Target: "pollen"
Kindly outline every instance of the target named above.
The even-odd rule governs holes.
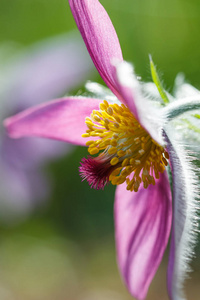
[[[160,173],[164,172],[165,168],[168,164],[169,155],[165,148],[159,145],[139,123],[128,108],[123,104],[109,104],[105,99],[99,109],[92,112],[91,116],[86,118],[87,131],[81,136],[87,138],[96,138],[96,140],[89,140],[85,143],[88,147],[88,152],[92,155],[98,154],[98,156],[89,158],[82,161],[80,169],[81,176],[89,182],[91,186],[98,189],[103,187],[110,182],[114,185],[118,185],[126,182],[127,190],[137,192],[141,184],[146,190],[151,185],[155,185]]]

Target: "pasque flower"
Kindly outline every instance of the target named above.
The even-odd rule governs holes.
[[[17,113],[34,104],[43,101],[49,100],[56,96],[65,94],[69,89],[74,87],[81,83],[91,71],[92,67],[89,56],[84,49],[84,45],[79,37],[72,32],[43,40],[25,48],[17,46],[12,43],[6,43],[0,46],[0,78],[1,83],[0,90],[1,120],[11,114]],[[39,205],[41,205],[48,196],[49,188],[48,180],[44,173],[43,168],[44,164],[50,160],[55,159],[67,153],[71,147],[58,142],[36,138],[16,140],[10,139],[2,129],[0,135],[0,192],[0,220],[4,222],[15,222],[21,220]],[[12,181],[12,189],[10,185]],[[82,61],[80,57],[84,58]]]
[[[65,141],[79,145],[87,145],[90,156],[82,160],[80,168],[81,176],[88,181],[91,186],[98,189],[110,182],[117,185],[114,210],[117,254],[119,268],[125,283],[131,294],[137,299],[145,299],[150,284],[160,263],[171,233],[171,241],[168,274],[168,289],[170,300],[184,299],[182,292],[182,285],[187,269],[188,262],[193,250],[193,238],[192,229],[195,224],[194,214],[195,200],[195,182],[189,159],[184,151],[183,145],[179,145],[173,137],[173,127],[169,124],[176,116],[187,110],[200,107],[198,103],[188,105],[187,101],[170,104],[165,96],[161,108],[156,107],[143,95],[141,84],[134,75],[131,65],[123,60],[121,49],[115,30],[105,10],[97,0],[68,0],[76,22],[91,57],[102,78],[115,96],[103,100],[95,98],[71,97],[56,100],[25,111],[6,120],[5,125],[10,136],[14,138],[25,136],[41,136]],[[171,190],[166,168],[169,164],[171,169],[173,194]]]

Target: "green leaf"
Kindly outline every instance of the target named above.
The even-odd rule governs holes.
[[[190,121],[186,119],[182,119],[182,121],[184,121],[187,125],[190,130],[192,130],[197,133],[200,133],[200,128],[199,128],[191,123]]]
[[[192,115],[192,116],[198,119],[200,119],[200,115],[199,114],[196,114]]]
[[[170,102],[164,89],[159,78],[158,74],[156,70],[156,68],[153,62],[151,55],[149,55],[150,61],[150,65],[151,73],[153,81],[155,84],[162,99],[165,105],[166,104]]]

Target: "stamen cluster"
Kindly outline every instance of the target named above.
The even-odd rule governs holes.
[[[123,104],[110,104],[105,100],[100,105],[100,109],[92,112],[91,116],[86,118],[86,122],[88,129],[82,136],[87,138],[92,137],[98,139],[85,142],[88,147],[88,152],[92,155],[100,153],[97,157],[93,158],[84,159],[80,168],[81,176],[89,182],[94,188],[103,188],[109,181],[114,185],[118,185],[126,182],[128,190],[137,192],[141,183],[145,189],[151,184],[155,185],[155,178],[159,180],[159,173],[163,173],[168,163],[169,156],[163,147],[157,144],[135,118],[128,108]]]

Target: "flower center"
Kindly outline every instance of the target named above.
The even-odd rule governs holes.
[[[86,123],[88,130],[81,136],[88,138],[90,137],[99,139],[87,141],[88,151],[91,155],[100,154],[96,157],[90,157],[82,161],[80,169],[81,176],[88,181],[91,186],[98,189],[103,188],[109,181],[114,185],[118,185],[126,182],[128,190],[137,192],[141,183],[145,189],[151,184],[155,185],[155,178],[159,180],[159,173],[163,173],[168,163],[169,156],[163,147],[156,143],[135,118],[128,108],[123,104],[110,104],[105,100],[100,105],[100,109],[92,112],[91,116],[86,118]]]

